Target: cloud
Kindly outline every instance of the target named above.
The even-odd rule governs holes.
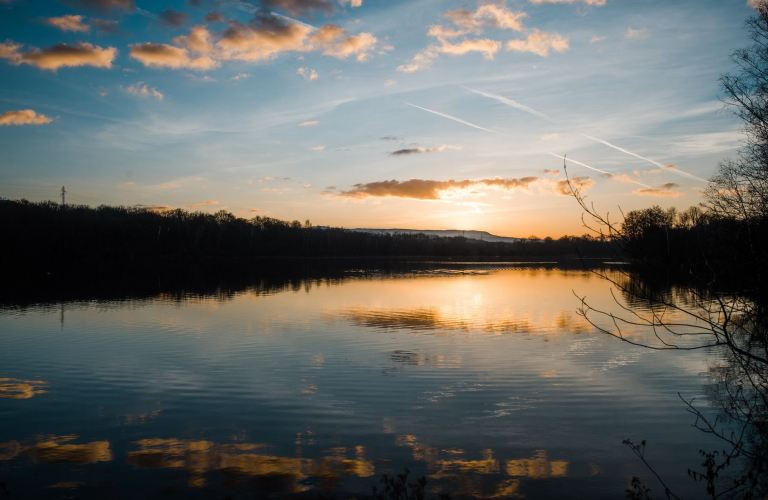
[[[524,29],[522,20],[529,16],[525,12],[507,10],[504,0],[500,0],[492,3],[481,4],[475,12],[464,9],[459,9],[452,11],[448,11],[442,15],[451,21],[458,29],[446,29],[438,25],[431,27],[429,35],[439,37],[453,37],[460,36],[470,33],[480,34],[485,27],[492,27],[520,31]]]
[[[262,212],[262,210],[256,209],[250,208],[252,209],[244,209],[240,210],[241,212],[252,213],[258,213]]]
[[[441,45],[436,46],[436,50],[442,53],[454,55],[463,55],[470,52],[481,52],[486,59],[492,60],[495,53],[499,51],[501,47],[501,43],[490,39],[478,39],[468,40],[466,39],[459,43],[453,44],[445,40],[441,41]]]
[[[676,183],[664,183],[661,187],[657,188],[653,188],[639,189],[632,192],[639,195],[651,196],[672,197],[676,198],[684,194],[673,189],[679,187]]]
[[[223,22],[224,20],[224,16],[222,13],[216,12],[210,12],[203,17],[205,21],[210,23],[215,22]]]
[[[387,79],[389,80],[385,81],[384,86],[386,87],[394,85],[398,82],[397,81],[393,79]]]
[[[319,121],[307,121],[305,122],[301,123],[297,126],[315,126],[319,124]]]
[[[427,148],[418,147],[414,148],[402,149],[388,153],[393,156],[400,156],[416,154],[434,152],[441,152],[447,149],[456,150],[461,150],[461,146],[450,146],[445,144],[439,147]]]
[[[625,39],[634,39],[645,38],[649,36],[647,32],[647,28],[645,27],[638,29],[634,29],[629,26],[625,35]]]
[[[542,140],[547,141],[559,137],[559,134],[557,133],[553,133],[549,134],[546,134],[540,137]]]
[[[587,5],[596,6],[604,6],[607,0],[528,0],[534,4],[545,4],[549,3],[553,4],[564,3],[570,4],[573,3],[582,2]]]
[[[557,170],[544,169],[540,171],[542,172],[541,173],[549,175],[559,175],[561,171]]]
[[[261,0],[261,4],[266,7],[280,9],[288,12],[292,15],[306,15],[311,12],[319,12],[325,14],[332,14],[335,10],[335,6],[331,0]]]
[[[403,139],[401,137],[393,136],[389,135],[391,136],[385,136],[380,138],[380,140],[389,141],[399,141]]]
[[[352,36],[340,27],[329,24],[317,30],[311,26],[298,22],[286,22],[282,16],[257,14],[249,24],[231,21],[221,34],[212,33],[203,25],[194,26],[187,35],[174,38],[171,45],[150,42],[130,45],[130,56],[151,67],[187,68],[205,71],[219,66],[222,61],[237,61],[256,62],[273,59],[283,52],[305,52],[322,49],[323,54],[343,59],[354,55],[358,61],[365,61],[378,40],[369,33],[362,33]]]
[[[314,151],[323,151],[325,148],[325,146],[319,146],[311,148]]]
[[[215,205],[219,205],[219,201],[205,201],[201,202],[198,202],[192,205],[186,207],[188,208],[192,208],[194,209],[199,208],[203,206]]]
[[[237,81],[242,79],[246,79],[253,75],[245,73],[241,73],[239,74],[234,76],[229,79],[232,81]]]
[[[599,36],[595,34],[590,40],[589,44],[593,44],[600,41],[605,40],[606,37],[602,36]]]
[[[368,56],[368,52],[375,46],[377,40],[371,33],[361,33],[355,36],[349,36],[347,31],[344,29],[332,24],[327,24],[318,30],[316,34],[312,36],[311,42],[323,49],[323,55],[328,55],[341,59],[345,59],[351,55],[356,56],[357,60],[362,62],[366,60]]]
[[[615,180],[622,182],[627,182],[641,184],[633,178],[626,174],[616,174],[606,173],[604,174],[600,174],[600,176],[608,179]]]
[[[486,59],[493,59],[495,53],[500,50],[502,43],[488,38],[472,39],[466,37],[471,34],[480,35],[488,28],[505,29],[516,31],[528,31],[522,21],[529,16],[523,11],[512,11],[506,7],[504,0],[498,0],[493,2],[481,3],[474,12],[464,8],[445,12],[442,16],[450,21],[454,26],[432,25],[427,34],[436,38],[439,43],[433,43],[405,64],[396,67],[398,71],[409,73],[430,67],[440,53],[462,55],[471,52],[481,52]],[[535,53],[546,57],[551,49],[562,52],[568,49],[568,38],[555,33],[542,33],[535,28],[526,39],[507,41],[507,50],[512,50]],[[464,37],[460,42],[450,42],[450,38]]]
[[[87,7],[93,7],[105,10],[116,10],[133,11],[135,8],[135,0],[80,0],[81,4]]]
[[[306,42],[312,32],[312,28],[301,23],[290,23],[286,24],[274,18],[262,17],[257,22],[246,25],[232,21],[223,33],[221,39],[217,44],[222,59],[256,62],[271,59],[283,52],[290,51],[307,51]]]
[[[128,92],[135,95],[152,96],[159,100],[163,100],[164,96],[161,92],[157,91],[154,87],[150,89],[144,82],[137,82],[127,87],[126,90]],[[170,187],[168,186],[160,186],[163,187]]]
[[[92,19],[91,20],[91,24],[98,29],[100,33],[105,34],[121,34],[122,32],[117,21],[112,20]]]
[[[304,79],[308,81],[312,81],[318,79],[318,75],[316,71],[317,70],[306,68],[300,68],[297,70],[297,74],[301,75]]]
[[[362,5],[362,0],[339,0],[340,5],[345,5],[349,4],[351,8],[352,7],[361,7]]]
[[[417,54],[406,64],[398,66],[395,70],[402,72],[409,73],[428,68],[432,66],[433,60],[438,57],[438,53],[434,49],[428,48]]]
[[[55,27],[65,32],[71,31],[72,32],[85,32],[90,31],[91,27],[83,22],[83,15],[65,15],[60,17],[53,17],[45,19],[45,24]]]
[[[549,180],[549,183],[556,194],[566,196],[573,195],[566,179],[560,180]],[[572,176],[570,180],[571,186],[577,190],[582,191],[590,187],[596,183],[588,176],[586,177]]]
[[[442,181],[415,179],[404,181],[392,180],[353,185],[354,189],[335,193],[327,191],[324,194],[339,197],[360,199],[370,197],[394,197],[424,200],[443,200],[464,191],[479,187],[489,187],[506,190],[520,189],[529,190],[531,185],[537,181],[538,177],[526,177],[519,179],[506,179],[497,177],[493,179],[450,181]]]
[[[187,15],[183,12],[175,11],[170,8],[168,8],[158,13],[158,18],[164,25],[172,27],[181,27],[185,23],[187,19]]]
[[[130,45],[130,57],[136,59],[146,66],[159,68],[166,67],[176,69],[185,68],[202,71],[206,71],[219,66],[221,64],[211,57],[214,50],[211,33],[203,26],[195,26],[187,36],[180,36],[173,39],[174,43],[183,47],[165,44],[147,43]]]
[[[62,67],[92,66],[111,69],[113,61],[117,54],[117,49],[113,47],[103,48],[82,42],[72,45],[61,43],[42,49],[34,48],[25,52],[20,51],[21,46],[10,41],[0,44],[0,58],[9,60],[9,64],[18,65],[25,63],[45,70],[56,71]]]
[[[26,109],[24,110],[20,110],[8,111],[0,114],[0,126],[23,125],[31,124],[32,125],[40,125],[49,123],[53,121],[53,119],[42,114],[37,114],[33,109]]]
[[[569,47],[568,38],[556,33],[546,33],[540,32],[537,28],[530,32],[525,40],[521,39],[511,40],[506,43],[506,49],[521,52],[530,52],[543,57],[548,57],[550,49],[563,54]]]

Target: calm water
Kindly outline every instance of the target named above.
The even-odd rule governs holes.
[[[205,498],[315,497],[327,491],[341,499],[367,495],[382,473],[410,468],[414,476],[426,475],[430,493],[448,492],[455,498],[623,498],[631,475],[650,476],[622,439],[647,439],[648,457],[680,494],[696,497],[703,491],[686,476],[687,468],[699,465],[698,449],[712,445],[697,429],[677,394],[705,401],[707,353],[651,352],[599,334],[575,312],[579,304],[572,291],[614,310],[608,284],[585,271],[552,265],[438,264],[307,272],[253,271],[234,285],[208,277],[178,286],[153,276],[142,289],[114,282],[87,287],[70,275],[64,283],[34,283],[21,293],[5,292],[0,321],[0,474],[13,498]],[[663,489],[649,479],[650,486],[660,495]]]

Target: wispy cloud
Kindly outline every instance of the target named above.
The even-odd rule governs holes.
[[[645,38],[649,36],[648,32],[646,27],[635,29],[628,27],[627,31],[625,34],[625,39],[636,39]]]
[[[311,148],[313,151],[317,151],[319,152],[324,150],[325,148],[324,144],[323,146],[319,146]]]
[[[158,91],[154,87],[150,88],[143,82],[139,81],[127,87],[126,91],[134,95],[152,96],[160,100],[164,99],[164,94]]]
[[[478,129],[494,133],[497,133],[493,130],[491,130],[471,123],[450,115],[435,111],[412,104],[404,102],[404,104],[435,114],[449,119],[472,127]]]
[[[427,148],[417,147],[397,150],[389,153],[389,155],[394,156],[403,156],[423,153],[438,152],[444,151],[448,149],[455,150],[461,150],[461,146],[450,146],[445,144],[439,147]]]
[[[680,187],[675,183],[664,183],[661,187],[655,188],[649,188],[633,191],[634,194],[649,196],[672,197],[676,198],[682,195],[683,193],[675,190],[675,188]]]
[[[44,23],[65,32],[87,32],[92,28],[87,24],[83,22],[83,15],[63,15],[65,16],[47,18]]]
[[[318,74],[315,69],[303,68],[304,67],[297,69],[297,74],[301,75],[304,79],[308,81],[312,81],[318,79]]]
[[[606,37],[602,36],[595,35],[591,38],[589,43],[592,44],[602,41],[606,39]]]
[[[567,51],[569,47],[569,38],[556,33],[550,33],[540,32],[537,28],[527,35],[527,38],[511,40],[506,43],[506,49],[518,52],[529,52],[544,57],[548,57],[550,50],[560,53]]]
[[[201,201],[203,202],[198,202],[192,205],[190,205],[186,208],[194,208],[192,209],[200,208],[206,206],[219,205],[219,201]]]
[[[303,126],[301,127],[310,126],[315,126],[319,124],[319,121],[306,121],[304,122],[299,124],[298,126]]]

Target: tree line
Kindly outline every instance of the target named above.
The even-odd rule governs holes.
[[[244,219],[222,210],[213,214],[176,209],[160,212],[141,207],[68,205],[64,206],[50,201],[0,200],[0,254],[12,258],[85,258],[94,259],[305,257],[406,257],[412,256],[511,257],[519,256],[544,257],[607,256],[606,242],[590,235],[510,242],[491,242],[461,237],[445,237],[421,234],[374,234],[338,228],[313,227],[310,222],[288,221],[262,216]]]

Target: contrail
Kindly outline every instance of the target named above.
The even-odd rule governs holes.
[[[136,11],[138,14],[151,19],[155,20],[159,20],[159,17],[153,13],[143,9],[136,7]]]
[[[413,107],[450,119],[478,129],[494,133],[497,133],[493,130],[487,129],[460,119],[456,117],[435,111],[431,110],[405,102],[403,103]]]
[[[223,3],[224,6],[236,8],[242,11],[252,14],[259,12],[268,13],[271,17],[275,17],[291,23],[295,23],[300,24],[313,30],[318,30],[315,26],[308,24],[298,20],[272,11],[268,11],[241,0],[230,0]]]
[[[477,90],[461,85],[457,85],[460,87],[477,94],[490,98],[497,100],[503,103],[521,110],[535,115],[550,121],[552,121],[547,115],[508,98],[498,95]]]
[[[572,159],[568,159],[564,156],[560,156],[549,151],[549,154],[565,161],[569,161],[601,173],[611,176],[615,175],[599,169],[598,169]],[[651,189],[651,187],[649,186],[634,180],[630,181],[646,188]]]
[[[669,168],[662,164],[651,159],[646,158],[627,150],[614,145],[604,140],[598,139],[585,134],[580,134],[596,142],[598,142],[625,153],[651,163],[659,167],[663,170],[672,172],[682,176],[706,182],[708,182],[707,180],[688,173],[681,170],[674,166]]]

